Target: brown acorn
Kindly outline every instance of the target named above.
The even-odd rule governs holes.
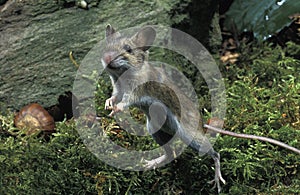
[[[20,129],[26,129],[26,134],[29,135],[36,132],[40,130],[46,132],[44,133],[49,133],[54,132],[55,124],[53,117],[40,105],[36,103],[32,103],[24,107],[15,115],[14,122],[15,126]]]

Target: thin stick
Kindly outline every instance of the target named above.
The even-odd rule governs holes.
[[[258,140],[271,143],[282,147],[292,151],[298,154],[300,154],[300,150],[291,146],[288,145],[282,142],[269,138],[260,136],[245,134],[236,133],[229,131],[224,130],[219,128],[213,127],[209,125],[205,124],[204,127],[209,129],[215,132],[222,134],[236,137],[240,138],[244,138],[249,139]]]
[[[69,57],[74,66],[78,69],[79,69],[79,65],[78,64],[74,58],[73,53],[71,50],[69,53]]]

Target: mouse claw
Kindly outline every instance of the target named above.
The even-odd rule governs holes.
[[[148,161],[149,160],[145,160],[146,163],[144,167],[147,169],[154,169],[156,168],[162,163],[166,160],[168,159],[167,156],[168,155],[163,155],[159,157]]]
[[[224,185],[226,182],[222,177],[221,175],[220,177],[216,177],[216,178],[208,182],[210,184],[214,184],[212,188],[213,189],[215,189],[217,186],[218,193],[220,193],[222,188],[221,189],[220,180]]]
[[[116,101],[116,97],[114,96],[111,97],[105,101],[105,108],[104,106],[105,110],[112,110],[115,102]]]
[[[115,114],[119,112],[123,112],[124,110],[125,104],[121,102],[117,104],[118,105],[113,106],[112,110],[111,108],[112,112],[107,116],[111,117],[115,115]]]
[[[145,163],[144,168],[149,169],[156,169],[157,165],[157,162],[154,160],[156,159],[152,160],[149,160],[151,161],[145,160],[146,164]]]

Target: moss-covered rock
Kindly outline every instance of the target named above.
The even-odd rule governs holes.
[[[154,1],[117,1],[107,0],[109,1],[85,1],[91,5],[89,10],[81,9],[70,1],[8,1],[5,10],[1,11],[0,16],[0,29],[1,33],[0,46],[0,102],[6,107],[14,109],[18,109],[31,102],[37,102],[45,106],[50,106],[55,104],[59,95],[71,90],[76,71],[69,58],[69,52],[73,51],[75,58],[79,62],[97,42],[103,39],[105,26],[109,23],[119,29],[147,24],[155,24],[170,25],[174,22],[170,15],[171,11],[176,7],[181,6],[181,0]],[[181,13],[183,16],[187,13]]]

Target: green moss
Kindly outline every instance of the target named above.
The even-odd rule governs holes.
[[[268,45],[257,45],[251,47],[252,52],[248,52],[250,47],[246,46],[242,49],[242,56],[239,63],[234,65],[228,65],[226,73],[224,72],[226,77],[228,111],[226,123],[226,128],[232,131],[265,136],[276,139],[300,149],[300,138],[299,107],[300,103],[299,66],[299,60],[287,55],[288,51],[292,48],[284,49],[277,47],[272,47]],[[298,156],[292,152],[266,143],[233,138],[231,137],[221,137],[216,145],[221,145],[221,153],[225,162],[223,164],[226,174],[234,174],[231,178],[234,182],[229,191],[233,194],[238,194],[243,192],[254,193],[262,192],[267,194],[277,192],[289,194],[299,192],[298,188],[299,184],[299,165]],[[294,51],[299,46],[294,45]]]
[[[216,193],[207,182],[213,179],[213,160],[209,157],[200,157],[189,149],[173,162],[159,169],[143,172],[133,172],[120,170],[105,164],[97,158],[86,148],[76,130],[74,121],[66,121],[57,123],[57,132],[47,139],[38,136],[24,137],[21,131],[13,127],[13,114],[5,111],[0,117],[0,194],[167,194],[211,194]],[[280,140],[295,147],[300,148],[300,114],[300,100],[299,61],[297,57],[300,46],[290,43],[287,48],[273,47],[269,45],[247,45],[242,47],[240,61],[236,64],[220,65],[226,84],[228,109],[226,122],[225,126],[228,130],[265,136]],[[223,194],[269,194],[273,193],[290,194],[300,193],[300,168],[299,156],[291,152],[273,145],[256,141],[240,139],[220,135],[215,145],[216,150],[220,151],[222,172],[228,184],[223,185]],[[152,148],[156,146],[151,137],[140,138],[122,131],[114,134],[116,122],[105,117],[108,113],[103,110],[103,101],[110,96],[110,83],[103,79],[99,83],[96,95],[97,113],[101,116],[107,135],[121,146],[144,150]],[[165,58],[169,64],[177,64],[181,69],[192,81],[201,100],[200,104],[209,110],[209,97],[204,83],[184,59],[167,52],[161,53],[153,51],[153,58]],[[118,24],[122,28],[131,25],[127,23],[122,23],[122,19],[108,16],[109,8],[114,9],[111,4],[102,3],[104,11],[102,18],[106,23]],[[124,10],[125,4],[122,0],[115,7],[118,11],[115,16],[127,11],[129,19],[135,15],[129,11],[135,9],[133,5],[129,10]],[[145,9],[150,10],[152,6],[157,6],[158,2],[151,3],[144,1]],[[132,111],[137,120],[145,120],[136,109]],[[149,17],[157,18],[157,23],[167,18],[149,14]],[[140,23],[146,22],[148,18],[139,18]]]

